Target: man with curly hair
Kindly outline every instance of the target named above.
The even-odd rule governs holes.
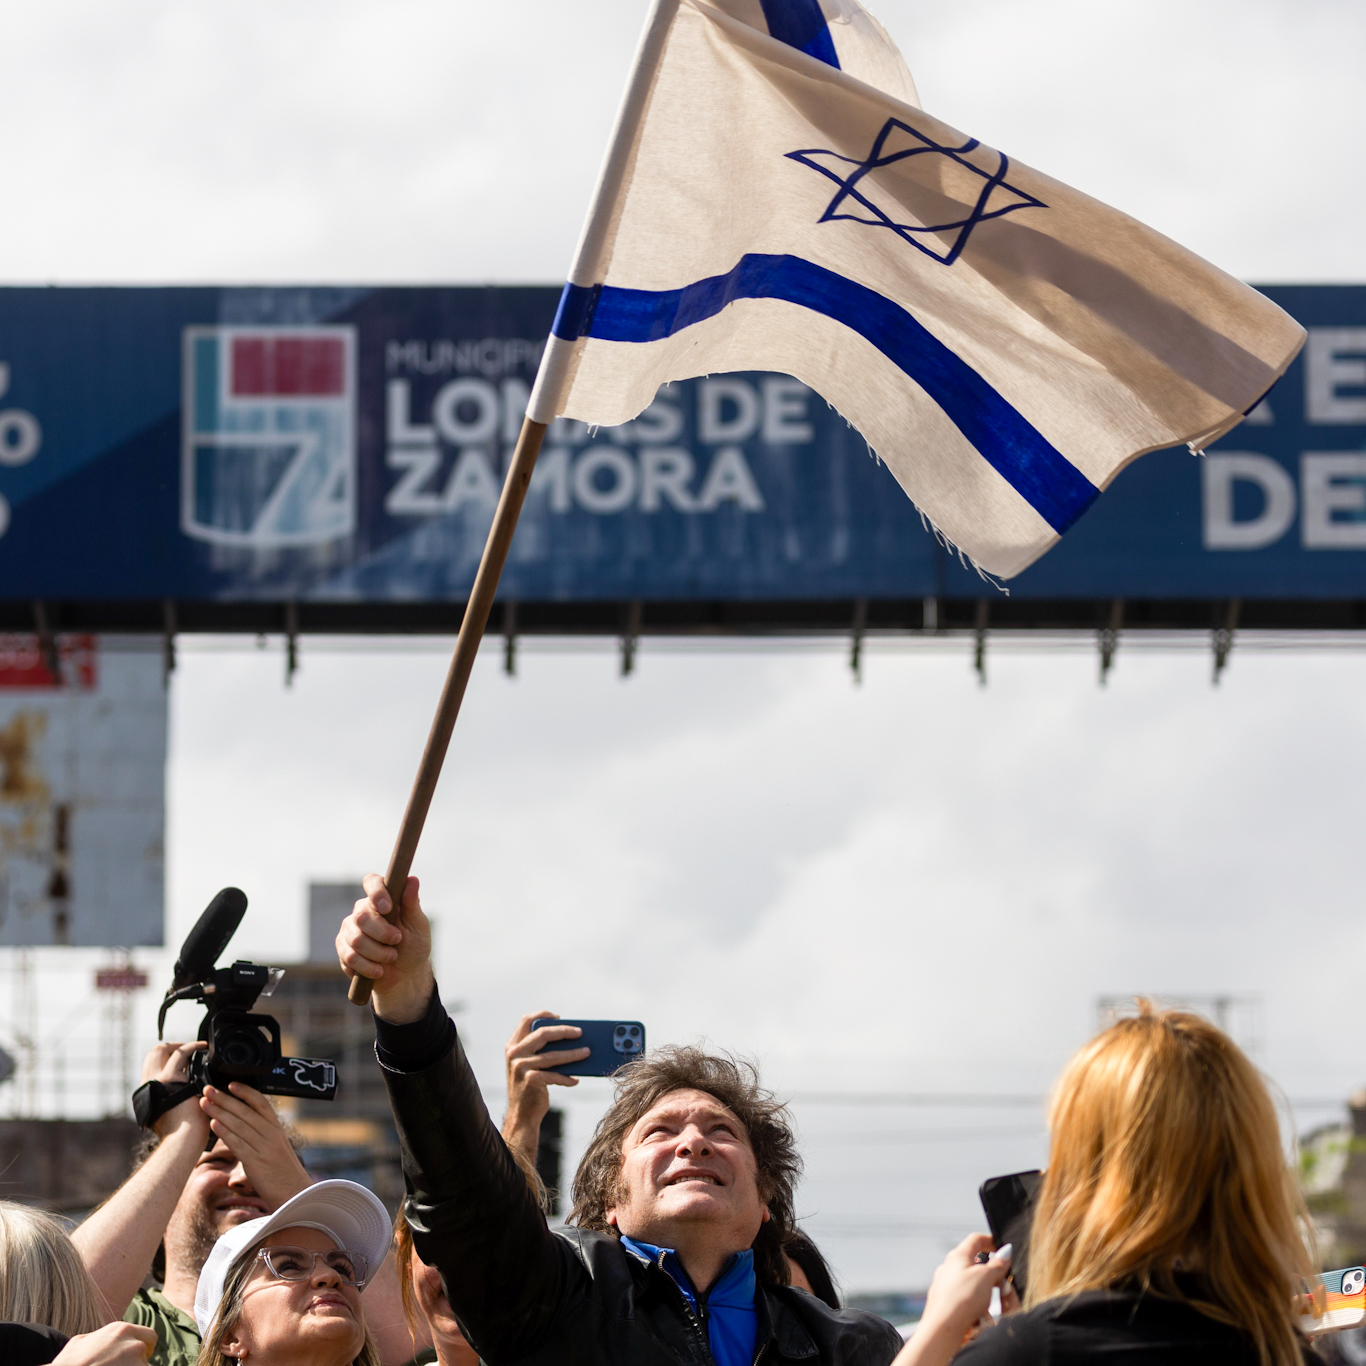
[[[692,1048],[664,1048],[619,1072],[616,1097],[598,1127],[574,1181],[571,1226],[554,1233],[486,1110],[451,1021],[440,1003],[430,961],[430,929],[419,902],[417,878],[409,878],[395,925],[385,918],[392,906],[382,879],[372,874],[336,940],[342,967],[372,980],[377,1046],[400,1138],[413,1244],[422,1261],[438,1269],[461,1330],[488,1366],[780,1366],[888,1366],[902,1345],[897,1331],[874,1315],[835,1309],[792,1285],[782,1245],[793,1228],[793,1188],[801,1166],[787,1114],[747,1064]],[[543,1067],[579,1060],[586,1049],[539,1052]]]

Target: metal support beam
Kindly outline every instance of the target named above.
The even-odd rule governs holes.
[[[1212,634],[1213,667],[1212,686],[1218,686],[1232,649],[1241,609],[1241,599],[1233,598],[1226,603],[1222,624],[1215,627]]]
[[[868,599],[860,598],[855,600],[851,631],[851,649],[850,664],[855,684],[861,684],[861,663],[862,649],[868,614]]]
[[[59,945],[70,945],[70,906],[71,894],[70,871],[70,844],[71,806],[66,803],[57,803],[53,809],[53,863],[47,891],[51,906],[53,943]]]
[[[974,641],[974,668],[978,676],[980,686],[985,686],[987,681],[986,668],[986,646],[990,612],[990,601],[984,598],[977,600],[975,618]]]
[[[517,613],[515,601],[510,600],[503,603],[504,664],[504,672],[509,677],[516,677],[516,623]]]
[[[35,600],[33,604],[33,615],[40,653],[46,666],[56,685],[61,686],[63,682],[58,644],[54,633],[51,628],[46,606],[42,600]]]
[[[163,688],[168,687],[170,678],[176,667],[176,610],[174,600],[163,600]]]
[[[620,676],[624,678],[633,673],[636,653],[642,625],[643,613],[643,602],[638,599],[630,601],[626,615],[626,621],[621,640],[621,655]]]
[[[294,675],[298,669],[298,612],[297,603],[291,600],[285,603],[286,660],[285,665],[285,686],[291,688]]]
[[[1123,622],[1125,605],[1123,599],[1117,598],[1111,602],[1108,623],[1098,631],[1098,641],[1100,656],[1100,666],[1099,681],[1101,686],[1105,686],[1112,667]]]

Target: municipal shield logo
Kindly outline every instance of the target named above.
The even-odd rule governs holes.
[[[259,549],[320,544],[350,535],[356,523],[356,331],[347,325],[304,327],[190,327],[183,332],[182,528],[187,535],[217,544]]]

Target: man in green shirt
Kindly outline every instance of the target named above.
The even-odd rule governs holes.
[[[123,1316],[125,1321],[150,1328],[156,1333],[156,1344],[148,1361],[156,1366],[195,1366],[199,1353],[201,1340],[196,1323],[192,1316],[169,1301],[161,1290],[152,1287],[139,1290]]]

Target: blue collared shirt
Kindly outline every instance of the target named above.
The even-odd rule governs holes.
[[[755,1306],[757,1283],[752,1249],[733,1254],[708,1292],[700,1309],[697,1295],[674,1250],[658,1247],[623,1236],[620,1241],[631,1251],[662,1268],[678,1286],[692,1308],[706,1323],[711,1354],[718,1366],[752,1366],[757,1334],[757,1312]]]

